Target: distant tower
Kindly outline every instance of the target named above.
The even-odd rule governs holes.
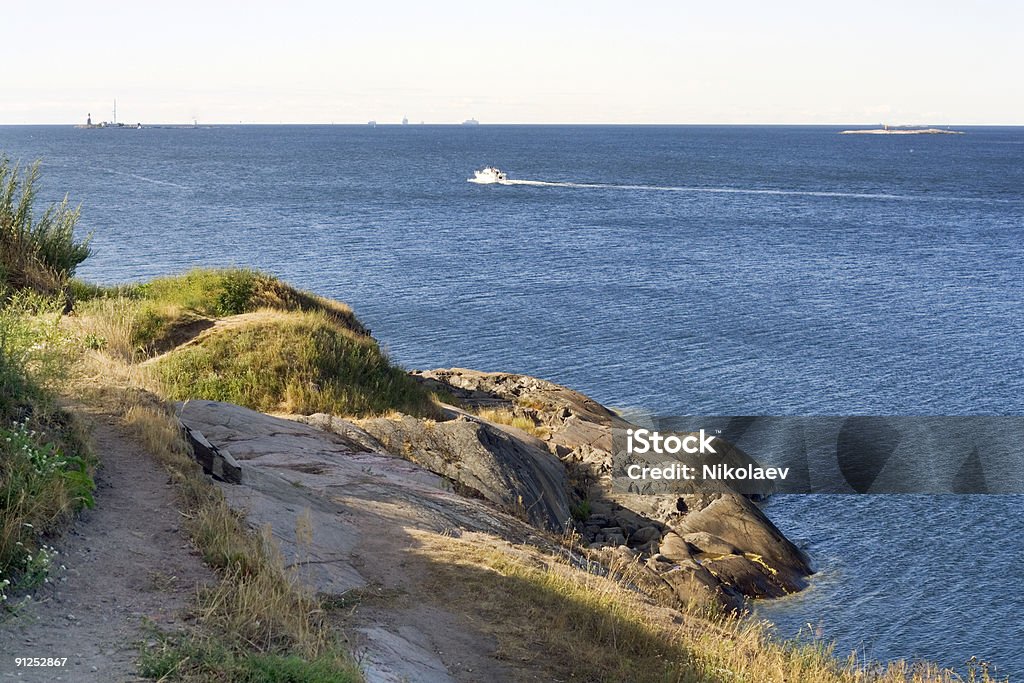
[[[87,126],[91,126],[92,125],[91,118],[91,113],[88,113],[87,118]]]
[[[408,118],[404,116],[402,120],[402,125],[408,125]]]
[[[116,109],[116,99],[115,97],[113,104],[113,118],[112,123],[116,124],[117,122]]]

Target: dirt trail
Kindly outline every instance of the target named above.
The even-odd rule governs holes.
[[[143,622],[148,619],[165,630],[181,626],[182,611],[191,601],[198,585],[212,580],[213,574],[204,565],[182,529],[172,489],[164,470],[118,427],[114,418],[95,416],[94,443],[102,465],[97,475],[96,508],[84,512],[65,536],[55,544],[60,553],[54,564],[66,566],[66,571],[54,570],[54,582],[39,589],[33,601],[14,616],[0,617],[0,680],[94,682],[105,683],[141,680],[136,673],[137,646],[148,637]],[[68,658],[62,668],[16,668],[15,657]]]

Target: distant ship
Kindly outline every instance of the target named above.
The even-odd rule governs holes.
[[[480,125],[478,120],[474,118],[470,118],[462,122],[462,125],[467,126],[475,126]]]
[[[374,120],[370,120],[367,125],[371,127],[375,127],[377,126],[377,122]]]
[[[407,117],[403,117],[402,122],[401,122],[403,126],[406,125],[408,125],[409,122]]]

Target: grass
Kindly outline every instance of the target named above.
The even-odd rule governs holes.
[[[109,342],[114,352],[128,359],[135,359],[168,350],[180,342],[181,327],[199,319],[211,319],[253,312],[262,309],[322,313],[340,328],[365,336],[369,333],[345,304],[296,289],[267,274],[249,269],[194,269],[180,275],[158,278],[145,283],[110,287],[99,287],[77,280],[69,282],[69,291],[78,303],[76,309],[79,314],[106,322],[108,331],[119,331],[124,339],[98,334]]]
[[[140,660],[140,675],[157,680],[180,680],[183,673],[202,681],[231,681],[235,683],[351,683],[360,680],[347,662],[332,655],[322,655],[310,660],[292,655],[248,653],[239,653],[215,642],[199,642],[158,634],[158,644],[144,653]]]
[[[75,269],[89,254],[88,239],[80,241],[75,240],[74,231],[80,211],[69,206],[67,198],[37,214],[34,209],[39,173],[39,163],[34,164],[23,171],[6,157],[0,157],[0,283],[11,290],[28,289],[51,295],[61,293]]]
[[[425,416],[435,415],[438,407],[429,392],[394,365],[346,305],[293,289],[270,276],[249,270],[194,270],[180,276],[158,279],[146,284],[107,290],[75,287],[83,298],[76,308],[82,343],[119,360],[137,364],[162,353],[151,366],[164,396],[177,401],[195,398],[227,401],[262,411],[301,413],[323,412],[353,416],[378,415],[396,411]]]
[[[155,368],[168,397],[177,400],[199,398],[231,402],[258,410],[308,414],[322,412],[344,415],[375,415],[395,410],[418,415],[428,414],[433,407],[429,394],[403,371],[392,364],[373,339],[340,327],[323,312],[300,312],[271,318],[210,335],[202,343],[180,349],[160,359]]]
[[[535,666],[560,680],[704,683],[742,681],[753,683],[787,682],[830,683],[986,683],[993,681],[984,666],[972,661],[963,675],[924,663],[896,662],[886,665],[860,661],[855,657],[837,659],[831,645],[818,641],[777,641],[766,624],[748,618],[738,619],[697,610],[682,613],[651,604],[629,588],[629,576],[616,581],[586,573],[527,547],[502,547],[475,539],[437,539],[419,531],[417,553],[428,562],[425,592],[441,604],[467,611],[497,639],[499,657],[527,668]]]
[[[526,416],[517,414],[511,410],[504,408],[479,408],[474,411],[475,415],[489,422],[511,426],[543,439],[549,435],[550,429],[542,425],[538,425],[534,420]]]
[[[156,645],[145,650],[139,664],[144,675],[162,680],[198,681],[325,682],[360,681],[360,675],[327,623],[324,608],[318,597],[297,582],[276,551],[268,533],[258,534],[249,529],[243,516],[230,509],[219,489],[209,482],[191,456],[172,412],[155,396],[144,391],[112,390],[94,392],[91,401],[121,415],[127,428],[167,470],[177,490],[188,531],[207,564],[219,571],[219,582],[199,593],[195,607],[197,628],[188,634],[158,634]]]
[[[66,379],[73,351],[59,324],[61,301],[23,290],[0,300],[0,603],[5,603],[13,593],[27,591],[46,580],[55,553],[44,544],[44,539],[55,531],[80,507],[93,505],[93,458],[86,444],[86,436],[77,421],[58,407],[52,389]]]
[[[369,331],[361,324],[347,305],[293,288],[270,275],[249,269],[194,269],[180,275],[159,278],[135,287],[132,293],[152,301],[160,302],[214,317],[233,315],[264,309],[287,311],[319,311],[329,316],[342,326],[364,336]]]

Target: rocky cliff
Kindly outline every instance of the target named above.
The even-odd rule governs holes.
[[[767,518],[754,503],[724,487],[690,488],[684,492],[648,495],[613,492],[610,482],[612,428],[627,424],[618,415],[578,392],[533,377],[455,369],[413,373],[425,385],[453,396],[460,406],[446,406],[446,419],[437,421],[401,415],[352,421],[329,415],[291,416],[291,422],[216,402],[188,402],[181,413],[183,421],[235,456],[243,468],[242,487],[228,487],[230,499],[246,508],[255,525],[271,524],[287,553],[296,554],[294,536],[299,499],[331,530],[314,544],[311,582],[326,592],[340,592],[363,583],[345,559],[352,535],[361,533],[353,516],[339,512],[346,505],[385,512],[399,525],[411,524],[438,532],[448,529],[487,532],[510,541],[552,547],[569,542],[581,560],[628,579],[658,602],[672,606],[713,603],[737,609],[745,598],[777,597],[802,589],[811,570],[807,558]],[[481,415],[503,414],[515,426],[475,415],[482,407]]]

